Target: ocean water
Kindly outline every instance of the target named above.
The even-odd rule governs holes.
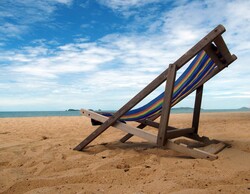
[[[0,112],[0,118],[7,118],[26,117],[40,117],[59,116],[79,116],[81,115],[80,111],[15,111],[6,111],[4,112]],[[250,109],[201,109],[201,112],[250,112]],[[171,113],[179,114],[186,113],[193,113],[193,109],[191,108],[173,108],[171,111]],[[108,111],[111,112],[116,112],[114,111]]]
[[[0,112],[0,118],[8,118],[25,117],[41,117],[58,116],[81,116],[80,111],[15,111],[8,111],[4,112]]]

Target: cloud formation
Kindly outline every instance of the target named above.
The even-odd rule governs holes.
[[[115,11],[122,11],[136,8],[145,6],[146,5],[154,3],[161,1],[159,0],[143,0],[145,1],[137,0],[125,0],[127,1],[119,0],[98,0],[98,2],[114,10]]]
[[[115,0],[109,1],[99,0],[100,5],[104,6],[117,14],[128,22],[121,27],[126,31],[109,33],[95,41],[79,37],[70,42],[59,42],[55,40],[48,41],[46,39],[33,40],[33,44],[16,49],[1,50],[0,61],[1,66],[0,73],[1,79],[0,83],[2,110],[18,107],[18,109],[26,109],[28,103],[31,110],[33,105],[38,109],[65,109],[69,108],[116,109],[132,97],[185,52],[201,38],[220,23],[225,24],[227,31],[224,36],[230,50],[238,56],[238,60],[227,69],[218,75],[205,86],[203,108],[237,108],[241,106],[250,106],[249,86],[250,80],[249,76],[250,66],[247,66],[250,52],[250,40],[249,13],[250,5],[249,1],[214,1],[180,1],[170,4],[169,0],[163,3],[157,0],[139,1],[135,0],[125,1]],[[18,0],[17,16],[10,13],[10,8],[5,9],[5,13],[1,16],[2,26],[0,26],[0,33],[8,34],[7,39],[18,35],[21,39],[23,31],[32,30],[29,23],[53,20],[52,16],[56,13],[58,6],[71,6],[74,1],[66,0],[58,0],[56,1],[38,1],[37,5],[32,5],[28,8],[28,4]],[[193,106],[193,94],[192,96],[177,106]],[[21,16],[20,22],[18,17],[25,8],[29,10],[27,16]],[[149,97],[155,97],[165,86],[162,86]],[[139,8],[150,9],[150,16]],[[7,22],[7,18],[16,21],[16,24]],[[14,6],[11,0],[6,1]],[[44,17],[34,12],[42,13]],[[182,68],[178,74],[184,71]]]
[[[60,5],[65,6],[70,6],[73,0],[24,0],[26,1],[20,0],[2,0],[0,7],[0,35],[6,38],[0,38],[0,41],[6,39],[15,37],[21,39],[22,35],[32,31],[33,25],[41,24],[46,25],[46,22],[53,20],[53,17],[50,17],[53,15]]]

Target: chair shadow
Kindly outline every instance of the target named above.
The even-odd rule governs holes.
[[[186,156],[178,152],[168,149],[167,148],[158,146],[152,143],[146,142],[130,142],[130,141],[123,143],[119,141],[114,141],[116,142],[100,143],[102,144],[91,145],[87,146],[83,151],[84,152],[91,155],[95,155],[105,151],[108,150],[118,151],[116,150],[125,151],[131,150],[141,155],[148,155],[150,154],[155,155],[159,157],[172,158],[190,159],[194,159],[192,157]]]

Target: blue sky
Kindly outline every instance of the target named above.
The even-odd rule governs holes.
[[[0,9],[0,111],[13,110],[64,110],[69,108],[118,109],[151,81],[177,59],[206,34],[219,24],[223,24],[227,30],[223,36],[229,47],[230,51],[238,56],[238,60],[206,84],[204,89],[203,108],[229,108],[250,107],[250,67],[249,63],[250,49],[250,0],[207,0],[197,1],[180,0],[176,1],[164,0],[47,0],[1,0]],[[193,106],[194,100],[194,93],[176,106]],[[147,98],[144,102],[154,97],[162,91],[165,86],[161,86]]]

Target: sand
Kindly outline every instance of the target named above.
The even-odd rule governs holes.
[[[135,193],[139,194],[148,193],[250,193],[250,113],[202,113],[200,123],[200,134],[215,139],[221,140],[231,144],[232,148],[227,148],[218,154],[219,158],[213,161],[201,159],[193,159],[174,151],[161,149],[138,138],[133,137],[128,143],[124,144],[117,142],[125,133],[111,127],[98,138],[83,152],[73,151],[74,147],[96,128],[91,126],[89,119],[82,117],[54,117],[32,118],[0,118],[0,193]],[[176,114],[171,116],[171,125],[179,127],[190,127],[192,114]]]

